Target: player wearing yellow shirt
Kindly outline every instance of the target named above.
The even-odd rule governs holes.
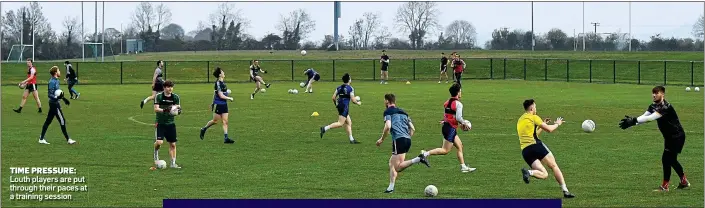
[[[566,199],[576,197],[569,192],[565,183],[563,175],[557,164],[553,155],[546,145],[537,137],[542,131],[553,132],[563,123],[563,118],[558,117],[553,125],[548,125],[551,119],[542,120],[536,113],[536,102],[532,99],[523,101],[523,106],[526,112],[518,119],[517,126],[517,130],[522,151],[522,155],[526,163],[531,167],[530,171],[522,167],[523,181],[528,184],[530,177],[541,179],[546,179],[548,176],[547,170],[545,169],[544,164],[553,170],[555,177],[561,188]]]

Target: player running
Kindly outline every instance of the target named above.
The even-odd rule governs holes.
[[[674,108],[665,98],[665,87],[661,86],[657,86],[652,89],[653,102],[644,114],[636,118],[627,116],[619,123],[620,128],[626,129],[632,126],[645,123],[656,120],[658,128],[661,132],[664,139],[664,150],[662,155],[663,175],[663,182],[656,191],[669,191],[669,184],[671,173],[671,167],[675,170],[677,174],[680,178],[680,182],[676,189],[682,189],[690,186],[683,169],[677,158],[684,146],[686,136],[677,114]]]
[[[347,73],[342,76],[343,84],[336,88],[335,92],[332,98],[333,102],[336,107],[338,111],[339,117],[338,121],[326,126],[320,128],[320,137],[322,138],[325,132],[331,129],[342,127],[345,127],[346,132],[348,133],[349,139],[351,144],[358,144],[359,142],[355,140],[352,134],[352,130],[351,126],[352,124],[351,119],[349,115],[349,105],[351,101],[357,105],[361,105],[361,102],[356,99],[354,92],[354,88],[350,85],[351,79],[350,75]]]
[[[376,143],[377,147],[381,145],[386,137],[391,133],[392,137],[392,155],[389,160],[390,176],[390,184],[384,193],[393,193],[395,182],[399,172],[401,172],[412,165],[420,162],[430,167],[423,154],[420,155],[410,160],[405,160],[405,155],[409,150],[411,146],[411,138],[415,132],[415,128],[409,116],[403,109],[397,108],[395,103],[396,99],[394,94],[384,94],[386,110],[384,112],[384,120],[385,122],[382,136]]]
[[[47,130],[53,119],[56,118],[60,125],[63,134],[68,144],[73,144],[77,142],[71,139],[68,134],[66,128],[65,118],[60,106],[59,100],[61,99],[66,105],[70,105],[69,100],[65,98],[63,92],[58,96],[55,95],[55,91],[60,89],[59,86],[60,82],[58,78],[60,74],[59,68],[57,66],[53,66],[50,70],[51,78],[48,85],[48,90],[49,104],[50,108],[43,126],[39,141],[40,144],[51,144],[46,141],[45,136]]]
[[[36,79],[37,72],[32,59],[28,58],[26,61],[28,68],[27,75],[26,79],[19,83],[21,85],[25,85],[24,90],[23,96],[19,108],[12,110],[20,114],[26,102],[29,93],[32,93],[37,105],[38,109],[38,113],[42,113],[41,102],[39,98],[38,90],[37,86]]]
[[[260,72],[265,73],[267,73],[267,71],[261,69],[261,67],[258,60],[254,60],[253,63],[254,64],[250,66],[250,76],[251,80],[256,82],[256,87],[254,91],[251,95],[251,99],[254,99],[255,94],[259,92],[262,88],[261,89],[261,84],[263,84],[268,88],[269,88],[271,84],[269,84],[265,83],[263,79],[259,74]]]
[[[442,56],[440,64],[440,75],[438,83],[440,84],[442,80],[443,76],[445,76],[446,80],[445,84],[446,83],[448,83],[447,67],[449,60],[444,53],[441,53]]]
[[[213,119],[207,122],[206,126],[202,127],[200,131],[200,139],[203,140],[206,132],[209,127],[216,124],[220,120],[222,120],[222,126],[224,134],[224,143],[229,144],[234,143],[234,140],[231,140],[228,135],[228,108],[227,101],[233,101],[233,97],[229,97],[230,92],[228,92],[229,90],[224,82],[225,74],[223,70],[219,67],[216,67],[215,71],[213,74],[217,79],[214,86],[214,93],[213,102],[211,106],[215,110],[213,115]]]
[[[459,54],[455,52],[454,53],[454,57],[451,66],[453,68],[454,72],[454,79],[457,83],[461,83],[462,75],[464,70],[466,66],[466,63],[461,59]]]
[[[66,67],[67,75],[65,81],[67,81],[71,99],[78,99],[80,95],[74,88],[74,86],[78,83],[78,79],[77,74],[74,70],[70,62],[65,60],[64,64]]]
[[[312,86],[313,83],[320,80],[320,75],[312,68],[311,68],[304,70],[303,74],[307,75],[308,78],[303,87],[306,87],[305,93],[313,93]]]
[[[437,148],[427,151],[422,150],[422,155],[427,158],[431,155],[447,155],[454,146],[457,150],[457,156],[459,163],[460,161],[461,172],[466,173],[475,171],[477,169],[469,167],[465,163],[463,153],[463,146],[462,142],[457,134],[457,128],[460,127],[464,129],[470,129],[469,125],[463,122],[465,121],[462,115],[463,105],[459,100],[460,94],[460,84],[454,83],[449,89],[451,97],[449,100],[444,103],[445,112],[444,115],[444,119],[441,121],[442,125],[443,144],[441,148]]]
[[[174,122],[174,118],[175,116],[170,113],[172,106],[177,106],[179,110],[179,115],[181,112],[180,99],[178,95],[173,92],[174,82],[168,80],[163,83],[164,91],[156,95],[154,101],[154,110],[156,114],[155,134],[156,136],[154,146],[154,154],[153,154],[155,163],[159,160],[159,156],[158,152],[165,138],[169,144],[169,153],[171,157],[171,168],[181,168],[176,163],[176,151],[177,133],[176,126]]]
[[[151,84],[152,90],[152,95],[147,97],[142,101],[141,102],[140,107],[143,108],[144,104],[145,104],[150,100],[156,99],[155,98],[156,94],[160,93],[164,91],[164,88],[163,71],[162,71],[164,63],[160,60],[158,60],[157,63],[157,68],[155,69],[152,81],[152,86]]]
[[[388,55],[386,55],[386,50],[382,50],[383,54],[380,59],[381,67],[381,76],[380,78],[381,80],[380,84],[387,84],[388,76],[388,70],[390,59]]]
[[[545,165],[552,169],[555,177],[563,192],[564,198],[574,198],[575,196],[568,191],[563,175],[555,160],[554,156],[548,148],[538,137],[543,130],[550,133],[556,130],[564,122],[562,117],[557,118],[553,125],[548,125],[551,119],[542,120],[537,114],[536,102],[532,99],[523,101],[523,105],[525,112],[517,121],[517,129],[523,158],[530,167],[530,171],[524,168],[521,169],[524,182],[528,184],[530,177],[541,179],[547,179],[548,173],[544,166]]]

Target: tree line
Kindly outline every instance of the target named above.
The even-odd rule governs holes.
[[[573,50],[608,51],[633,51],[703,51],[703,36],[704,20],[702,14],[693,26],[693,38],[662,37],[659,33],[646,40],[630,39],[625,33],[601,34],[590,33],[583,35],[571,36],[556,28],[542,34],[537,34],[516,28],[497,28],[492,33],[492,39],[484,43],[478,43],[476,29],[469,20],[455,20],[444,26],[440,24],[438,17],[441,11],[435,2],[406,2],[397,9],[392,28],[387,27],[379,12],[366,12],[349,26],[348,33],[339,35],[339,50],[397,49],[478,49],[501,50],[547,50],[568,51]],[[249,21],[233,3],[223,3],[211,12],[207,21],[201,21],[195,30],[187,32],[177,23],[171,22],[171,10],[162,3],[141,2],[131,14],[131,23],[121,31],[115,28],[106,28],[104,32],[98,31],[91,34],[83,34],[84,42],[106,42],[106,55],[121,53],[183,51],[238,50],[289,50],[304,49],[333,50],[334,41],[332,35],[326,35],[318,41],[304,41],[315,30],[316,22],[305,9],[297,9],[278,17],[275,27],[278,31],[259,38],[248,34],[246,30],[251,26]],[[13,45],[23,44],[31,44],[34,34],[35,56],[37,60],[49,60],[88,57],[93,57],[93,47],[87,47],[84,53],[81,49],[81,26],[77,17],[66,16],[58,33],[52,29],[42,11],[42,7],[36,2],[32,2],[27,6],[8,11],[3,15],[2,46],[2,60],[6,60]],[[140,39],[144,41],[143,51],[125,51],[126,39]],[[396,30],[407,37],[392,37],[391,32]],[[429,39],[429,34],[439,34],[437,39]]]

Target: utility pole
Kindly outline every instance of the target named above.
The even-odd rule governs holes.
[[[531,5],[531,24],[532,30],[531,28],[532,40],[532,47],[531,45],[532,51],[535,51],[535,46],[534,23],[534,3],[532,0]]]
[[[584,52],[585,50],[585,25],[584,27],[585,19],[585,2],[582,2],[582,20],[581,24],[582,28],[582,48]]]
[[[594,27],[594,33],[597,34],[596,29],[598,28],[596,27],[600,25],[600,23],[598,22],[593,22],[595,23],[591,23]]]

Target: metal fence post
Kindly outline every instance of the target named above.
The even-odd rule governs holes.
[[[694,84],[694,63],[693,61],[689,62],[691,63],[691,86],[695,85]]]
[[[120,84],[123,84],[123,63],[121,60],[120,65]]]
[[[210,83],[210,61],[206,61],[207,63],[207,75],[206,73],[207,79],[207,83]]]
[[[164,80],[167,80],[167,66],[168,65],[164,64]]]
[[[506,79],[506,60],[507,62],[506,58],[504,58],[503,65],[504,65],[503,70],[503,79]]]
[[[640,61],[636,62],[638,63],[638,80],[637,84],[640,84],[640,73],[641,69],[640,65],[641,67]]]
[[[613,60],[613,83],[616,83],[616,60]]]
[[[416,59],[413,59],[413,80],[416,80]]]
[[[372,75],[373,81],[376,80],[375,74],[376,66],[376,60],[372,60],[373,64],[371,65],[373,66],[372,69]]]
[[[524,73],[523,71],[524,75],[524,80],[526,80],[526,66],[527,68],[526,63],[526,59],[524,59],[523,68]]]
[[[545,71],[544,73],[545,81],[547,81],[547,59],[544,59],[544,71]]]
[[[592,83],[592,60],[589,60],[589,83]]]
[[[79,72],[78,74],[79,68],[79,63],[81,62],[77,62],[75,63],[76,65],[76,70],[75,68],[76,74],[77,78],[79,74]]]
[[[566,82],[569,82],[569,67],[570,61],[568,58],[566,61]]]
[[[663,70],[664,74],[663,73],[664,77],[664,85],[666,85],[667,79],[667,61],[664,61],[664,66]]]
[[[335,81],[335,76],[336,66],[335,59],[332,60],[333,64],[333,81]]]
[[[490,60],[490,79],[493,79],[493,60],[492,58],[488,59]]]
[[[294,60],[291,60],[291,78],[293,82],[294,80]]]

